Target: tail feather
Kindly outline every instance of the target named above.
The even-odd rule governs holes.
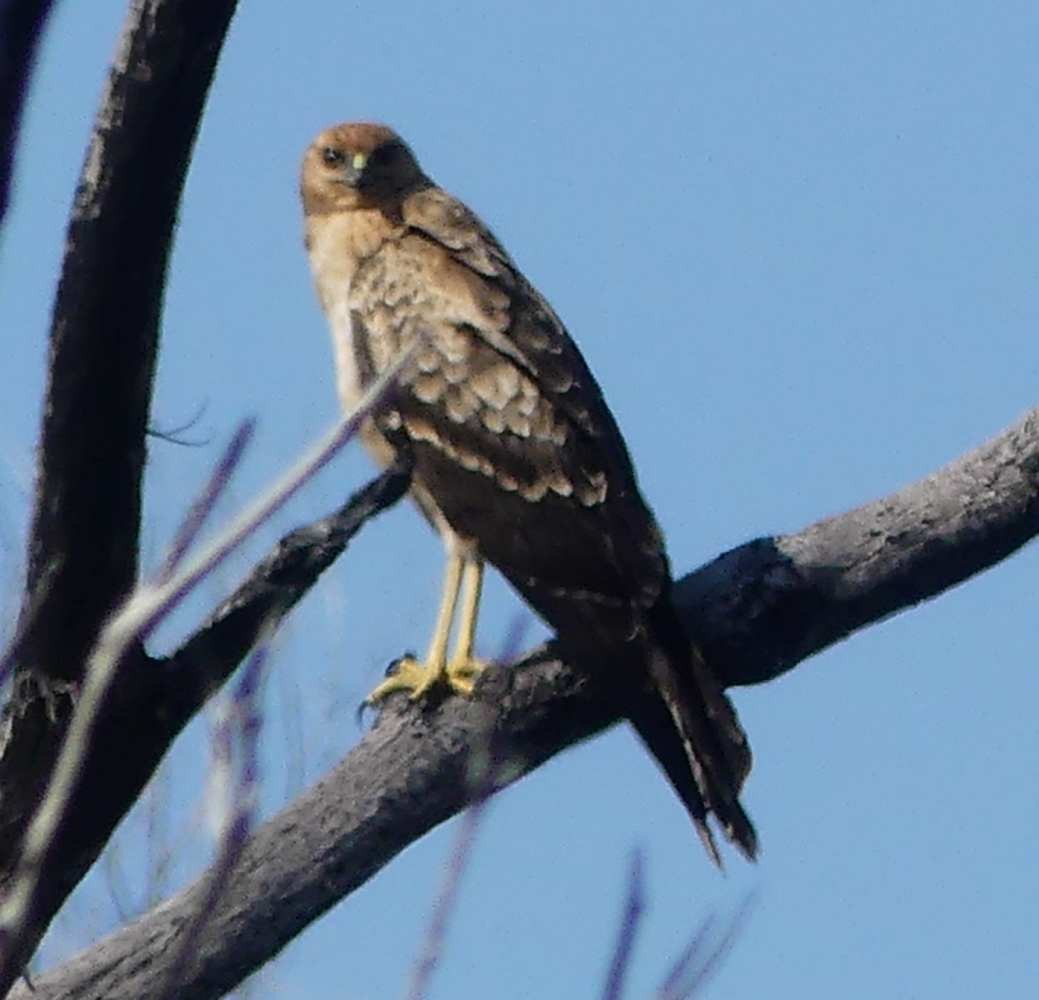
[[[708,809],[692,772],[688,757],[670,712],[661,698],[654,692],[629,709],[629,719],[647,748],[663,770],[688,811],[698,834],[708,854],[716,865],[722,868],[722,860],[713,832],[708,824]]]
[[[739,802],[739,793],[751,766],[751,751],[732,704],[687,634],[668,598],[651,608],[645,620],[648,665],[656,696],[642,699],[628,714],[641,738],[662,767],[689,812],[708,853],[719,867],[722,861],[707,819],[713,813],[727,836],[748,859],[754,860],[758,849],[757,835],[752,823]]]

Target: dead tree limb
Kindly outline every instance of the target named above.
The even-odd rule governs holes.
[[[40,900],[33,915],[33,930],[14,965],[18,968],[29,956],[62,902],[100,853],[117,823],[137,798],[175,738],[209,697],[231,674],[266,629],[274,628],[304,595],[368,520],[400,499],[410,483],[410,467],[393,467],[355,494],[339,511],[285,535],[229,598],[225,600],[174,657],[155,661],[141,651],[122,662],[112,686],[112,693],[96,722],[91,751],[85,760],[70,821],[62,827],[42,880]],[[5,965],[0,983],[0,997],[13,980],[11,965]]]
[[[0,727],[0,893],[17,860],[20,837],[46,783],[67,725],[72,699],[101,622],[136,582],[145,443],[167,264],[180,195],[207,91],[235,4],[234,0],[134,0],[92,135],[68,229],[66,252],[52,317],[47,386],[40,446],[15,684]],[[125,807],[103,793],[69,837],[62,867],[53,873],[54,908],[87,869]],[[131,681],[122,695],[142,694]]]
[[[193,969],[184,971],[183,995],[216,999],[266,962],[316,918],[372,876],[406,846],[467,805],[469,754],[488,745],[507,746],[510,778],[526,774],[559,751],[617,721],[618,712],[584,672],[556,659],[551,645],[532,654],[514,670],[493,670],[482,678],[473,702],[452,698],[425,712],[399,699],[390,703],[374,728],[331,773],[256,831],[243,853],[228,890],[211,917]],[[853,632],[935,595],[1000,561],[1039,533],[1039,413],[1036,409],[998,437],[923,480],[884,499],[812,525],[797,534],[752,540],[686,576],[679,584],[684,614],[733,685],[766,682]],[[201,881],[35,982],[36,993],[15,989],[17,998],[129,998],[149,995],[163,980],[174,939],[192,915],[206,883]]]

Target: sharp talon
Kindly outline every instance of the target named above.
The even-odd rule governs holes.
[[[413,701],[423,697],[442,682],[444,673],[442,666],[428,666],[408,654],[395,661],[386,677],[371,693],[366,700],[369,705],[374,705],[397,692],[407,692]]]
[[[366,700],[366,705],[372,707],[396,692],[406,692],[412,701],[419,701],[439,695],[453,693],[466,697],[471,696],[478,677],[485,667],[485,663],[469,656],[460,657],[445,665],[431,665],[420,662],[411,655],[406,655],[395,661],[387,671],[386,677],[371,693]]]
[[[384,672],[384,677],[389,678],[395,676],[398,672],[403,661],[408,660],[417,661],[417,656],[413,651],[408,651],[400,656],[390,661],[387,665]]]

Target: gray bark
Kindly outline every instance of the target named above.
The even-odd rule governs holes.
[[[451,698],[426,711],[394,698],[359,745],[325,778],[257,830],[245,848],[226,891],[207,922],[194,966],[181,970],[180,991],[198,1000],[220,997],[271,958],[311,922],[377,872],[410,843],[466,806],[475,791],[466,781],[474,752],[482,760],[490,749],[511,781],[523,776],[561,750],[602,730],[620,717],[608,697],[580,668],[557,660],[550,643],[512,670],[494,669],[482,678],[473,701]],[[852,632],[929,598],[1001,560],[1039,533],[1039,409],[987,444],[896,494],[786,536],[755,539],[682,578],[677,588],[684,616],[729,685],[760,683],[774,678]],[[207,886],[207,877],[38,980],[34,994],[19,986],[11,995],[20,998],[135,998],[154,994],[164,982],[177,935],[193,919]]]

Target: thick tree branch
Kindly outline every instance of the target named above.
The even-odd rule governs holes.
[[[69,685],[77,681],[101,620],[132,587],[136,575],[141,473],[166,266],[180,192],[203,103],[234,4],[233,0],[136,0],[93,132],[68,232],[67,249],[54,310],[33,525],[30,538],[25,608],[32,609],[32,621],[23,620],[19,683],[9,710],[9,730],[0,749],[0,875],[10,867],[11,853],[47,774],[67,718]]]
[[[233,0],[135,0],[90,142],[68,231],[66,253],[54,308],[34,517],[29,546],[27,594],[34,598],[42,579],[48,583],[22,656],[27,670],[66,681],[76,680],[101,620],[135,583],[141,476],[167,263],[180,195],[200,115],[234,4]]]
[[[133,585],[136,578],[142,471],[166,268],[180,195],[201,111],[236,0],[134,0],[85,160],[67,235],[67,247],[53,313],[33,522],[30,535],[16,683],[0,724],[0,888],[11,872],[22,833],[47,781],[70,714],[71,700],[101,622]],[[91,858],[90,845],[69,844],[70,851]],[[54,882],[78,876],[75,865]]]
[[[679,582],[676,597],[702,642],[710,662],[721,665],[727,685],[752,684],[770,680],[852,632],[935,595],[1004,559],[1039,533],[1039,412],[1036,408],[998,436],[908,488],[844,514],[821,521],[796,534],[759,539],[730,551]]]
[[[618,720],[616,708],[584,673],[556,660],[549,646],[512,671],[494,670],[483,676],[474,701],[452,698],[424,712],[401,700],[391,702],[374,728],[331,774],[260,828],[244,850],[228,892],[212,914],[194,968],[184,970],[183,993],[197,998],[219,997],[272,957],[309,923],[364,882],[415,839],[466,806],[473,753],[506,752],[509,778],[518,778],[563,749]],[[1039,411],[1034,411],[1004,434],[931,476],[883,500],[810,526],[800,533],[747,543],[682,579],[678,588],[684,614],[708,649],[724,655],[718,662],[729,685],[771,679],[851,632],[938,593],[1001,560],[1039,532]],[[16,998],[146,997],[163,981],[174,938],[191,918],[206,888],[203,880],[37,981],[35,994],[19,987]]]
[[[175,656],[155,661],[138,650],[120,664],[109,695],[95,724],[91,751],[86,755],[75,798],[83,807],[70,809],[68,821],[60,827],[40,887],[40,896],[33,915],[34,927],[20,955],[27,960],[51,918],[100,853],[116,825],[134,803],[174,739],[210,696],[233,672],[263,631],[275,628],[368,520],[400,499],[410,483],[410,466],[406,462],[391,468],[356,493],[338,512],[287,534]],[[8,966],[0,976],[0,997],[13,979]]]
[[[166,678],[165,710],[179,720],[178,728],[191,719],[212,692],[222,684],[253,647],[263,632],[276,625],[298,602],[342,552],[363,524],[398,501],[410,486],[411,467],[404,459],[353,495],[336,513],[294,530],[280,540],[229,598],[222,602],[196,632],[176,652],[153,667]]]

